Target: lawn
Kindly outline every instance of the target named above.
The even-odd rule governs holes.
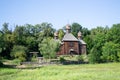
[[[107,63],[105,64],[87,64],[71,65],[54,65],[44,66],[39,68],[33,69],[21,69],[5,68],[0,68],[0,80],[120,80],[120,63]]]

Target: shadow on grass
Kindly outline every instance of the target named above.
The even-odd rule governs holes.
[[[57,64],[70,65],[75,65],[84,64],[88,64],[90,62],[81,61],[69,60],[62,60],[64,61],[56,60],[52,60],[48,63],[46,64]],[[45,64],[44,62],[43,64]]]
[[[23,65],[10,65],[4,64],[1,66],[0,67],[1,68],[14,69],[22,69],[20,70],[25,69],[35,69],[38,68],[36,69],[41,68],[44,66],[30,66],[20,67]]]
[[[62,62],[61,62],[58,60],[51,60],[50,62],[46,63],[45,62],[40,64],[41,63],[35,63],[31,62],[27,63],[29,62],[24,62],[24,64],[20,65],[13,65],[9,64],[11,65],[7,64],[2,64],[4,65],[0,67],[1,68],[5,68],[18,69],[32,69],[41,68],[45,66],[43,65],[51,65],[52,63],[52,65],[56,64],[69,65],[75,65],[84,64],[88,64],[88,62],[80,61],[66,60]]]
[[[84,64],[88,64],[88,62],[80,61],[75,61],[67,60],[63,62],[60,62],[64,65],[73,65]]]
[[[12,69],[16,68],[17,65],[13,65],[3,64],[4,65],[0,66],[0,68],[12,68]]]

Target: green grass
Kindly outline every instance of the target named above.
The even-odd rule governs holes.
[[[46,66],[34,69],[20,69],[4,68],[0,68],[0,80],[120,80],[120,63],[108,63],[104,64],[88,64],[72,65],[54,65]]]

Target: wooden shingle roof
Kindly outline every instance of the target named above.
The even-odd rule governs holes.
[[[78,39],[81,45],[82,44],[86,44],[82,39]]]
[[[62,41],[78,41],[78,40],[74,35],[70,33],[66,33],[63,38]]]

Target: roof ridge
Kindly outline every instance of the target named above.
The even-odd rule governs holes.
[[[74,35],[70,33],[66,33],[63,38],[62,41],[78,41],[78,40]]]

